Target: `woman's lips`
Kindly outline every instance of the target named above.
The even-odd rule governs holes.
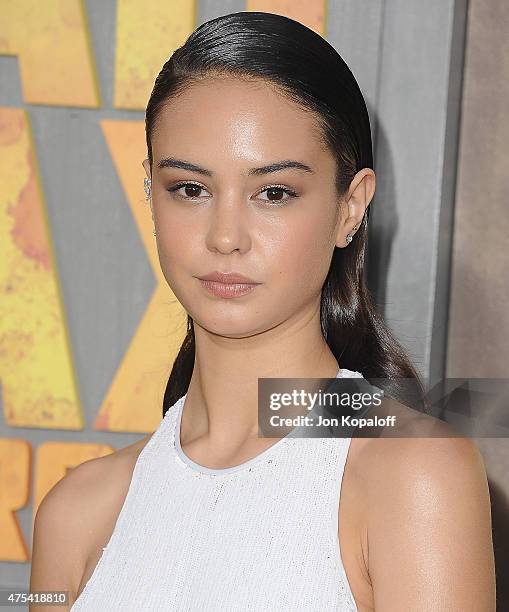
[[[197,278],[205,289],[210,293],[216,296],[226,298],[231,298],[241,296],[251,292],[257,285],[261,284],[242,274],[234,271],[225,272],[215,271]]]
[[[251,292],[259,283],[226,283],[209,280],[198,279],[202,286],[209,292],[217,297],[230,298],[241,296]]]

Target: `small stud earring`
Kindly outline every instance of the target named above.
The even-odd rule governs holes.
[[[156,232],[154,228],[153,233],[153,235],[156,236]]]
[[[150,179],[146,177],[144,179],[144,190],[146,195],[146,199],[147,201],[150,199],[151,195],[151,179]]]
[[[353,234],[352,233],[348,233],[346,237],[346,241],[348,245],[352,240],[353,238]],[[357,230],[359,226],[357,225],[355,226],[354,226],[353,230]]]

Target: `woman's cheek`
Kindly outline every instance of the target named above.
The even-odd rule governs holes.
[[[326,231],[319,227],[315,228],[311,227],[299,233],[293,231],[293,238],[291,248],[289,249],[290,257],[288,263],[287,268],[292,275],[296,283],[307,292],[323,284],[320,279],[327,274],[329,263],[329,256],[330,248],[327,242],[326,235]]]
[[[158,246],[159,261],[161,270],[168,285],[173,292],[181,302],[189,291],[190,286],[193,281],[192,275],[201,272],[201,270],[193,272],[193,268],[189,266],[186,260],[189,256],[185,246],[177,241],[169,243],[170,242],[161,241]]]
[[[180,268],[190,271],[190,274],[204,273],[202,269],[194,269],[193,262],[200,262],[199,254],[195,254],[196,248],[196,233],[190,232],[184,224],[172,226],[165,224],[160,231],[160,235],[158,238],[159,250],[166,266],[173,268]]]

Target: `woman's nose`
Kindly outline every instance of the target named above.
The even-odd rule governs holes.
[[[246,212],[245,208],[240,201],[231,198],[227,200],[216,201],[212,207],[206,239],[208,250],[215,251],[226,254],[236,250],[243,252],[249,249],[251,242],[247,225]]]

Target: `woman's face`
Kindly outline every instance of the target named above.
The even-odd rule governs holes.
[[[338,236],[340,208],[334,185],[335,159],[318,140],[316,121],[311,114],[285,98],[267,83],[223,78],[210,78],[191,87],[161,110],[152,137],[152,203],[159,258],[163,274],[176,297],[197,324],[214,333],[230,337],[250,336],[316,311],[335,245],[343,240]],[[240,273],[258,283],[249,293],[232,297],[219,297],[209,292],[198,278],[215,271]],[[298,162],[302,167],[289,167],[276,171],[254,170],[284,161]],[[203,169],[185,169],[165,160],[171,158]],[[143,165],[150,176],[150,170],[146,159]]]

